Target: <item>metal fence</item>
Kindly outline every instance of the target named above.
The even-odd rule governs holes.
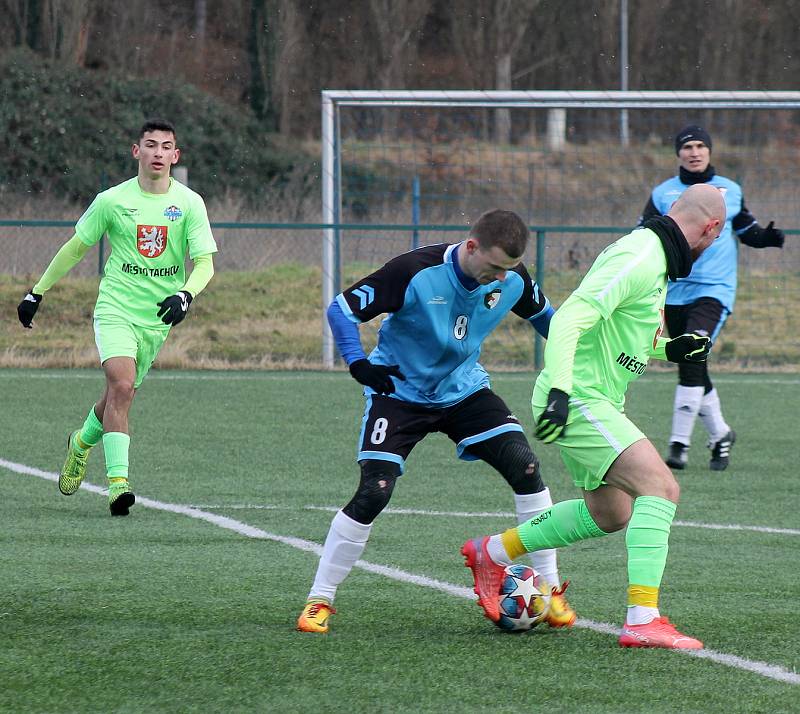
[[[319,273],[319,283],[311,287],[313,303],[307,312],[322,331],[323,230],[333,229],[338,232],[343,276],[340,282],[347,283],[376,268],[390,258],[417,245],[460,241],[468,228],[462,225],[384,224],[260,223],[214,222],[212,228],[220,250],[214,261],[218,273],[229,271],[257,272],[283,265],[313,266]],[[723,333],[721,357],[736,366],[775,365],[794,370],[800,361],[800,230],[788,228],[785,249],[739,250],[739,290],[735,313]],[[573,290],[598,253],[611,242],[629,230],[631,226],[530,226],[535,238],[523,260],[556,307]],[[0,220],[0,274],[36,279],[75,226],[73,221]],[[495,368],[526,369],[541,364],[542,342],[538,338],[534,343],[532,332],[524,321],[509,317],[486,343],[483,360]],[[102,242],[69,274],[75,277],[98,276],[109,253]],[[366,341],[374,338],[374,325],[367,330]]]
[[[772,219],[783,230],[800,227],[800,92],[775,92],[395,91],[330,90],[322,92],[322,220],[333,225],[324,233],[324,302],[339,290],[339,267],[358,262],[376,263],[413,242],[401,231],[387,229],[378,241],[369,232],[344,228],[341,224],[387,224],[417,221],[439,227],[468,225],[486,209],[500,207],[516,211],[538,232],[540,260],[535,261],[544,289],[556,304],[574,287],[600,249],[634,226],[654,186],[678,173],[674,136],[686,124],[703,124],[713,139],[712,161],[718,173],[743,185],[746,204],[764,226]],[[784,250],[741,248],[737,310],[723,334],[724,355],[741,363],[787,364],[800,363],[795,308],[800,297],[797,237],[791,230]],[[329,332],[324,335],[325,362],[331,363],[333,343]],[[431,242],[430,231],[415,229],[420,243]]]

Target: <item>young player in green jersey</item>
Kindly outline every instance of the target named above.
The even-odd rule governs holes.
[[[168,335],[170,328],[183,320],[192,301],[213,276],[212,254],[217,251],[202,197],[170,177],[171,168],[181,157],[173,124],[155,118],[145,123],[131,152],[138,165],[138,175],[99,194],[76,224],[74,236],[58,251],[45,272],[18,306],[18,316],[24,327],[29,328],[46,292],[62,277],[106,234],[112,251],[104,270],[94,311],[95,338],[106,383],[104,393],[90,410],[82,427],[69,435],[67,457],[59,477],[59,489],[64,496],[75,493],[83,480],[90,449],[102,440],[109,486],[109,507],[112,515],[127,515],[135,499],[128,480],[129,444],[128,415],[132,400]],[[187,279],[184,264],[187,253],[194,266]]]
[[[688,188],[664,217],[658,216],[606,248],[598,257],[578,287],[553,317],[545,353],[545,366],[534,386],[532,404],[537,423],[536,438],[558,444],[564,463],[584,497],[557,503],[544,513],[501,534],[470,540],[461,549],[473,571],[479,602],[490,619],[497,620],[497,601],[504,567],[524,553],[546,548],[557,548],[627,528],[625,541],[628,553],[628,609],[619,644],[626,647],[702,648],[701,641],[681,634],[658,610],[658,593],[667,558],[669,532],[678,500],[680,487],[652,444],[624,414],[624,399],[628,384],[643,373],[650,356],[675,362],[705,361],[710,345],[709,337],[689,333],[670,340],[662,336],[667,281],[688,275],[693,262],[715,239],[724,225],[726,213],[722,193],[715,187],[702,183]]]

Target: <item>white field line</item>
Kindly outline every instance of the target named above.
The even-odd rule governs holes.
[[[137,496],[138,506],[186,516],[212,524],[250,538],[269,540],[290,546],[300,550],[320,555],[323,548],[315,542],[270,533],[261,529],[233,519],[208,512],[195,507],[168,503]],[[681,653],[751,672],[770,679],[796,685],[800,684],[800,674],[776,665],[746,659],[708,649],[692,651],[675,649],[675,653]],[[407,572],[400,569],[359,560],[355,565],[360,569],[398,581],[425,587],[461,598],[474,600],[475,596],[471,589]],[[0,458],[0,467],[16,473],[35,476],[54,482],[58,482],[58,474]],[[606,623],[601,623],[579,618],[574,626],[617,637],[619,633],[619,627]],[[85,482],[81,488],[90,492],[103,495],[107,490]]]
[[[381,514],[407,515],[458,518],[477,518],[514,519],[516,514],[509,512],[486,512],[478,511],[474,512],[444,511],[387,507]],[[717,530],[745,531],[762,533],[786,535],[800,535],[800,529],[778,528],[762,526],[753,526],[730,524],[719,524],[674,520],[672,526]],[[191,504],[195,508],[214,510],[298,510],[297,507],[281,506],[266,504]],[[340,507],[334,506],[306,505],[299,509],[303,510],[337,512]]]
[[[310,378],[335,379],[349,378],[344,370],[327,372],[319,370],[304,372],[231,371],[227,373],[198,371],[190,373],[173,373],[169,370],[157,371],[148,373],[147,381],[276,381],[280,382],[303,381]],[[73,379],[102,381],[103,375],[99,368],[95,371],[91,370],[25,370],[24,379]],[[785,379],[762,376],[730,377],[724,376],[714,376],[714,381],[723,384],[745,384],[800,386],[800,378],[790,377]],[[505,373],[495,372],[496,378],[502,381],[527,383],[532,387],[536,373]],[[671,374],[655,374],[646,376],[646,380],[658,382],[665,381],[675,382],[675,377]],[[0,377],[20,379],[20,369],[0,369]]]

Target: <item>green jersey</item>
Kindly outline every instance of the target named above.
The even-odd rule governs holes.
[[[534,401],[545,403],[549,389],[555,387],[572,396],[610,401],[618,410],[623,408],[628,385],[645,371],[650,356],[663,357],[664,308],[667,282],[667,268],[666,257],[659,237],[651,229],[637,229],[608,246],[598,257],[578,287],[554,316],[551,322],[545,357],[545,367],[536,382]]]
[[[217,251],[203,198],[171,177],[168,193],[153,194],[143,191],[135,177],[99,194],[76,224],[75,231],[81,241],[88,246],[94,245],[107,233],[112,253],[106,263],[94,313],[96,317],[122,317],[136,325],[168,329],[157,315],[157,303],[182,288],[185,283],[185,260],[187,253],[191,259]]]

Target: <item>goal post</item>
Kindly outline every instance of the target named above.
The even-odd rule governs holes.
[[[326,90],[322,92],[321,176],[322,186],[322,365],[334,367],[335,345],[324,312],[342,287],[342,271],[373,269],[411,245],[458,241],[479,213],[495,206],[515,210],[526,220],[540,241],[532,245],[525,260],[542,262],[547,247],[543,289],[557,303],[567,295],[601,248],[634,225],[654,186],[678,172],[672,137],[685,124],[701,123],[713,138],[712,162],[720,174],[742,183],[747,205],[764,226],[771,220],[790,233],[800,225],[800,205],[796,193],[800,180],[800,91],[436,91]],[[760,308],[748,295],[755,290],[769,303],[771,324],[777,321],[787,336],[782,345],[766,355],[755,353],[757,343],[729,329],[731,349],[739,360],[763,358],[781,363],[800,356],[800,329],[793,308],[800,299],[800,252],[791,234],[784,250],[740,251],[740,310],[757,319]],[[500,367],[531,368],[532,337],[510,325],[502,349],[487,345],[490,361],[502,354]],[[742,275],[749,279],[741,290]]]

